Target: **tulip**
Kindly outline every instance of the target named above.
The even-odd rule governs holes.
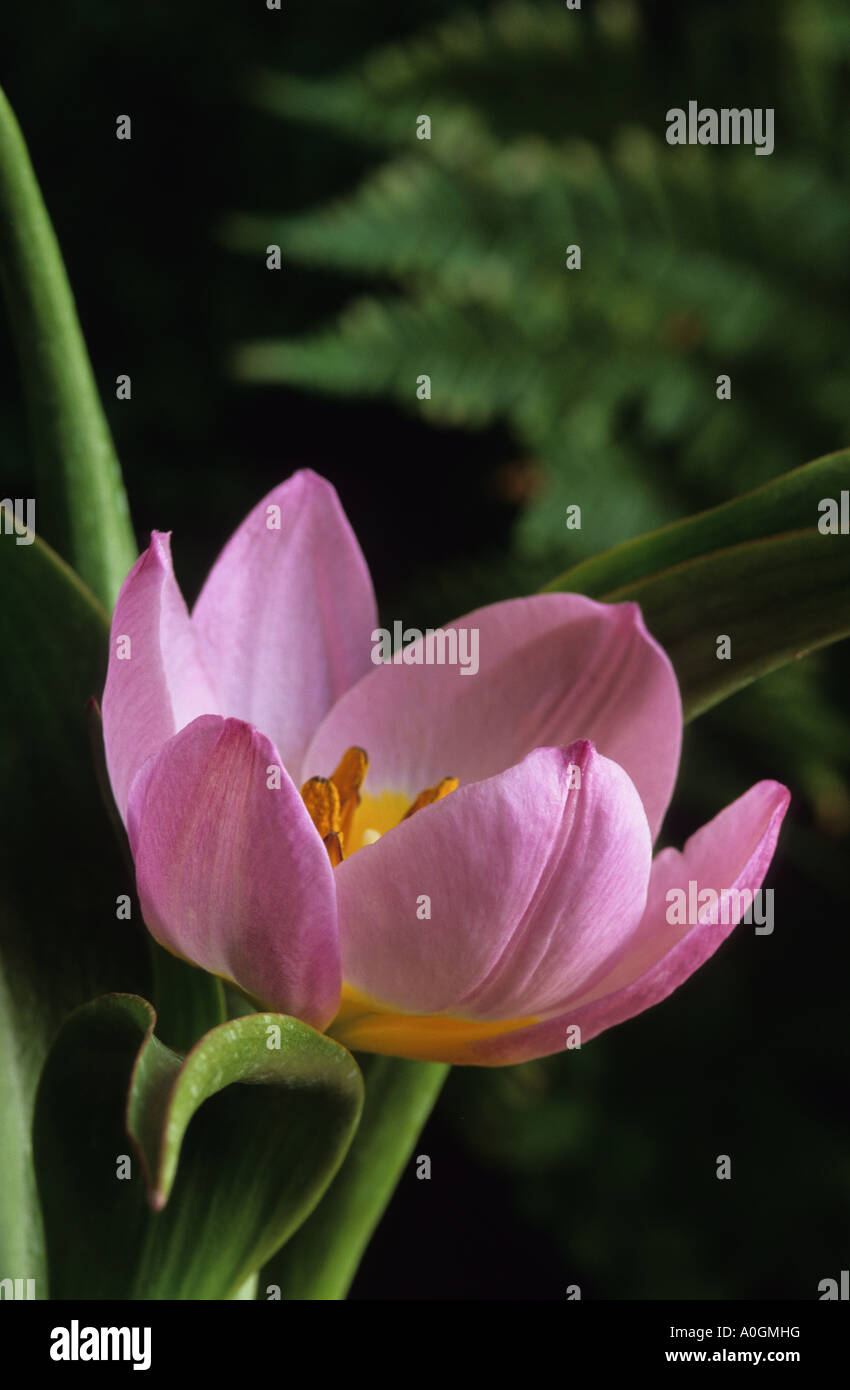
[[[299,472],[271,493],[247,517],[218,557],[190,617],[173,574],[169,535],[157,533],[124,582],[114,613],[103,712],[107,764],[116,803],[128,829],[144,921],[162,946],[231,982],[252,1000],[322,1029],[352,1049],[461,1064],[500,1065],[546,1055],[624,1021],[671,994],[713,953],[737,923],[741,910],[685,926],[667,921],[668,893],[676,889],[758,890],[770,863],[789,796],[776,781],[760,781],[690,838],[683,849],[651,853],[676,780],[682,732],[681,702],[674,671],[633,604],[602,604],[575,594],[546,594],[494,604],[448,626],[478,631],[480,667],[474,676],[435,660],[424,634],[402,660],[372,664],[377,611],[367,566],[332,486],[310,472]]]

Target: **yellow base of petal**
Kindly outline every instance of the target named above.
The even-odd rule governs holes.
[[[539,1021],[537,1016],[506,1020],[478,1021],[442,1015],[413,1015],[394,1011],[347,985],[343,985],[340,1009],[326,1033],[349,1049],[385,1054],[413,1060],[463,1064],[465,1052],[475,1044],[533,1025]]]

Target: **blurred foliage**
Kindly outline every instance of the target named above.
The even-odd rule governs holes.
[[[235,358],[240,376],[338,393],[389,397],[436,423],[474,427],[504,420],[512,429],[519,461],[503,483],[527,498],[516,536],[522,555],[563,554],[566,505],[580,503],[584,528],[567,536],[575,560],[701,506],[723,500],[846,441],[850,430],[847,243],[850,226],[842,72],[850,51],[850,28],[840,6],[777,5],[775,42],[766,44],[759,85],[777,111],[777,152],[759,159],[752,148],[670,148],[664,140],[666,108],[699,93],[720,105],[715,43],[701,43],[697,18],[687,65],[670,80],[631,0],[595,4],[580,19],[547,3],[507,0],[482,17],[463,12],[421,37],[380,49],[354,68],[316,80],[264,74],[251,85],[252,99],[291,122],[312,122],[381,153],[382,159],[359,185],[313,209],[279,217],[232,217],[224,228],[229,244],[259,255],[269,243],[281,245],[284,261],[380,279],[381,289],[349,301],[332,321],[298,337],[245,344]],[[732,400],[718,403],[714,381],[720,372],[732,376]],[[416,379],[431,376],[433,399],[417,403]],[[565,268],[568,245],[581,246],[581,270]],[[430,116],[431,140],[416,139],[417,118]],[[742,16],[726,20],[728,40],[740,34]]]

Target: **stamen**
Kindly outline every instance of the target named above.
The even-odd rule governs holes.
[[[361,791],[369,763],[368,756],[362,748],[354,746],[346,750],[331,777],[314,776],[303,784],[301,794],[311,819],[326,848],[332,867],[338,866],[345,857],[345,852],[352,853],[361,847],[376,843],[385,831],[456,790],[459,784],[458,778],[445,777],[419,794],[413,803],[404,812],[405,797],[399,793],[382,793],[376,798],[362,800]],[[372,820],[374,825],[361,828],[355,821],[355,813],[362,804],[361,821]]]
[[[339,835],[341,827],[340,822],[340,796],[336,785],[331,780],[321,777],[313,777],[306,782],[301,789],[301,794],[314,825],[324,842],[330,834]]]
[[[336,832],[332,832],[324,838],[323,842],[327,851],[332,868],[338,866],[343,860],[342,840],[340,834]]]
[[[354,814],[361,800],[360,792],[368,767],[368,756],[362,748],[354,746],[346,750],[330,779],[338,791],[340,804],[339,817],[340,828],[344,837],[348,836]]]
[[[444,777],[435,785],[420,792],[415,801],[405,813],[402,819],[407,819],[418,811],[435,802],[442,799],[447,795],[456,790],[459,784],[459,779],[451,777]]]

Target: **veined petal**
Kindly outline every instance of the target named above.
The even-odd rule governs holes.
[[[308,750],[303,767],[306,777],[333,766],[352,743],[366,748],[370,757],[369,792],[394,791],[412,797],[448,774],[465,783],[480,781],[517,764],[536,747],[565,745],[584,737],[627,771],[642,797],[654,837],[660,825],[675,782],[681,743],[682,717],[678,686],[669,659],[647,631],[635,604],[607,605],[573,594],[545,594],[491,605],[446,626],[462,657],[469,656],[477,639],[478,672],[471,675],[472,664],[436,664],[449,643],[427,636],[413,645],[402,663],[382,663],[345,695],[324,720]]]
[[[446,1029],[494,1032],[518,1019],[541,1015],[588,986],[639,920],[645,904],[651,857],[650,833],[640,799],[626,773],[583,740],[566,749],[540,749],[497,777],[461,788],[421,810],[335,869],[346,988],[372,1003],[339,1019],[330,1031],[347,1045],[404,1056],[437,1056]],[[398,1014],[419,1015],[398,1023]],[[440,1015],[434,1024],[420,1016]]]
[[[139,772],[130,791],[128,825],[144,921],[158,941],[175,953],[231,981],[264,1004],[322,1029],[336,1013],[339,1001],[340,973],[333,871],[306,808],[270,740],[242,720],[201,717],[179,733]]]
[[[122,818],[126,821],[127,796],[132,782],[140,767],[180,729],[202,714],[219,713],[219,702],[202,659],[194,629],[173,572],[169,533],[153,532],[150,545],[130,571],[120,591],[112,619],[108,670],[102,705],[106,761],[115,800]]]
[[[294,778],[300,783],[302,755],[317,726],[334,702],[370,668],[370,635],[376,621],[375,599],[366,563],[332,485],[310,471],[301,471],[270,493],[250,513],[225,546],[206,581],[192,613],[203,652],[221,695],[223,712],[245,720],[264,730],[274,741]]]
[[[730,934],[746,909],[748,891],[753,894],[760,888],[775,851],[777,839],[791,796],[786,788],[773,781],[761,781],[688,839],[682,853],[669,848],[655,857],[646,908],[636,932],[623,943],[609,970],[557,1017],[493,1040],[473,1043],[458,1060],[487,1065],[504,1065],[550,1054],[565,1048],[568,1026],[579,1025],[582,1043],[663,1000],[692,975]],[[723,909],[705,915],[714,919],[683,927],[667,921],[669,891],[677,889],[687,894],[692,881],[697,895],[704,889],[729,890],[727,922],[722,922]]]

